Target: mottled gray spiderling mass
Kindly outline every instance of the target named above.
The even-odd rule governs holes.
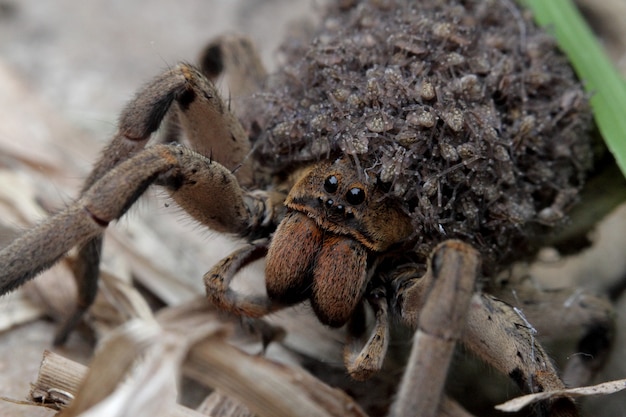
[[[375,0],[335,6],[321,31],[316,33],[311,45],[292,41],[284,50],[290,63],[271,79],[267,92],[257,95],[248,111],[248,124],[256,124],[256,148],[261,160],[279,171],[295,164],[345,154],[353,158],[370,180],[380,182],[394,198],[401,199],[414,220],[418,252],[427,253],[434,244],[448,237],[459,237],[474,244],[491,261],[504,262],[527,253],[529,237],[563,221],[563,210],[575,200],[591,161],[589,133],[590,117],[585,94],[563,55],[557,50],[553,39],[533,25],[531,18],[506,1]]]

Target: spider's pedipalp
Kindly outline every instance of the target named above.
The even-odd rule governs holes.
[[[375,317],[375,325],[366,342],[361,346],[358,339],[347,343],[344,348],[344,363],[348,372],[353,379],[360,380],[365,380],[381,370],[387,352],[389,341],[389,325],[388,306],[387,301],[383,293],[382,296],[374,297],[368,297],[368,303],[373,308]]]
[[[242,294],[232,289],[230,285],[237,272],[245,265],[264,256],[267,251],[268,240],[263,240],[258,242],[254,242],[241,248],[222,260],[203,276],[207,297],[212,304],[223,310],[247,317],[261,317],[284,307],[280,304],[271,300],[267,296]]]

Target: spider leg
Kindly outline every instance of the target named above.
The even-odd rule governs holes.
[[[135,97],[122,111],[117,132],[103,152],[102,156],[83,185],[81,196],[106,173],[122,161],[130,157],[145,147],[153,132],[157,130],[173,102],[177,100],[188,101],[185,97],[191,96],[196,84],[193,80],[199,78],[191,67],[182,65],[157,77],[138,92]],[[97,291],[100,255],[102,246],[102,235],[97,235],[80,246],[78,253],[77,260],[73,267],[78,289],[78,298],[74,313],[61,326],[54,340],[55,345],[63,344],[71,331],[94,301]],[[9,290],[1,286],[0,294]]]
[[[419,279],[420,285],[426,285],[429,289],[418,319],[409,361],[401,382],[398,394],[391,410],[391,416],[396,417],[409,415],[434,416],[438,415],[447,371],[456,342],[464,331],[465,322],[477,275],[480,262],[477,252],[470,246],[459,241],[444,241],[433,250],[428,271],[425,277]]]
[[[375,317],[375,322],[374,327],[365,343],[361,344],[359,339],[349,341],[344,348],[344,362],[349,375],[356,380],[366,380],[381,369],[386,355],[389,341],[389,327],[388,304],[384,293],[382,289],[378,289],[367,298],[368,304],[372,307]]]
[[[98,268],[103,228],[112,220],[119,218],[151,183],[166,185],[174,199],[196,219],[216,230],[244,235],[254,227],[255,212],[263,216],[269,214],[263,196],[247,195],[245,204],[238,182],[245,184],[251,181],[251,167],[242,164],[249,151],[247,136],[221,99],[212,84],[193,67],[182,64],[157,77],[137,93],[121,114],[117,133],[106,148],[84,185],[79,198],[75,203],[24,235],[0,252],[0,262],[4,267],[0,277],[0,294],[11,291],[54,263],[73,246],[80,246],[79,254],[74,270],[79,289],[79,297],[75,312],[62,327],[55,340],[57,344],[62,343],[93,301],[97,290]],[[161,145],[144,148],[174,102],[178,106],[182,122],[192,143],[202,141],[204,147],[219,163],[182,147]],[[216,195],[220,195],[220,205],[213,200]]]
[[[241,202],[241,191],[236,183],[247,184],[253,179],[250,164],[243,163],[249,152],[249,144],[246,133],[220,97],[213,84],[191,65],[181,64],[157,77],[140,90],[121,113],[117,131],[84,184],[77,202],[26,234],[0,253],[0,264],[6,265],[0,276],[0,295],[10,291],[50,266],[73,246],[80,246],[74,270],[79,292],[75,312],[62,326],[55,339],[55,344],[61,344],[94,300],[97,290],[103,226],[122,215],[150,183],[156,182],[168,186],[175,200],[195,218],[219,231],[243,234],[250,229],[247,221],[253,218],[248,213],[267,210],[259,197],[248,196],[248,207]],[[152,135],[160,126],[173,104],[177,107],[180,122],[193,146],[209,153],[220,165],[200,155],[172,147],[144,150]],[[192,164],[188,170],[167,165],[177,159]],[[207,206],[217,208],[215,202],[210,201],[216,194],[221,196],[222,209],[205,211]],[[121,165],[130,160],[142,164],[149,160],[154,164],[143,166]],[[230,213],[225,209],[230,197],[238,202]],[[209,191],[229,187],[231,194],[217,194]],[[113,212],[89,212],[92,204],[95,210],[110,208]],[[209,185],[209,189],[198,192],[202,185]],[[115,189],[105,189],[112,184]],[[171,168],[171,175],[164,175]]]
[[[480,358],[504,374],[509,376],[525,393],[529,393],[561,389],[565,387],[549,357],[537,339],[537,330],[531,324],[521,310],[501,300],[489,295],[478,293],[473,296],[467,320],[467,326],[462,341],[465,346]],[[564,397],[553,401],[549,401],[540,405],[542,411],[549,415],[577,416],[578,412],[572,399]]]
[[[95,166],[83,187],[83,192],[89,189],[95,182],[116,165],[145,147],[153,133],[158,129],[171,106],[176,103],[193,148],[210,155],[215,160],[232,171],[237,171],[236,176],[243,185],[250,169],[242,171],[241,164],[249,152],[249,144],[244,130],[223,101],[214,85],[209,81],[195,68],[186,64],[181,64],[158,76],[137,92],[134,98],[130,101],[122,112],[118,124],[118,131],[104,150],[102,156]]]
[[[447,364],[446,358],[441,358],[444,352],[443,347],[430,353],[422,347],[418,348],[418,337],[421,333],[434,336],[439,335],[443,326],[473,353],[502,373],[512,378],[524,392],[533,392],[557,389],[565,387],[548,356],[536,338],[536,330],[525,317],[522,311],[499,299],[483,293],[474,293],[469,302],[469,306],[464,312],[464,319],[458,322],[450,321],[457,325],[464,324],[463,329],[446,327],[445,323],[433,321],[432,314],[425,316],[432,309],[428,305],[431,300],[439,299],[440,306],[457,306],[452,297],[459,290],[453,287],[441,296],[435,296],[436,285],[442,285],[444,275],[435,268],[435,260],[450,257],[451,261],[444,263],[452,270],[449,274],[476,275],[477,255],[469,247],[467,252],[459,251],[453,258],[455,247],[449,248],[444,241],[438,252],[434,252],[429,270],[423,277],[412,280],[411,284],[399,290],[397,301],[401,315],[408,325],[419,329],[415,337],[411,360],[401,388],[410,391],[408,387],[413,387],[413,393],[418,392],[418,386],[421,398],[424,384],[430,389],[433,383],[432,375],[445,377],[446,372],[436,371],[428,371],[429,367],[428,363]],[[540,405],[550,415],[577,416],[578,412],[572,400],[567,397]],[[425,340],[426,349],[447,342],[446,349],[454,347],[454,338],[448,336],[432,342]],[[423,349],[426,365],[416,366],[416,361],[412,356]],[[441,312],[442,316],[450,319],[458,312],[455,308],[447,313]],[[414,373],[414,379],[408,377],[410,371]],[[465,276],[464,280],[470,283],[470,278]],[[437,323],[434,329],[429,323]],[[420,329],[430,329],[420,333]],[[433,395],[424,395],[426,399]],[[439,358],[434,362],[431,358]],[[408,398],[412,394],[407,392]]]
[[[595,372],[604,364],[611,347],[615,330],[615,312],[609,300],[592,295],[581,289],[573,290],[569,289],[545,291],[538,288],[529,279],[509,287],[502,288],[497,294],[498,298],[518,307],[537,331],[543,342],[556,341],[574,341],[575,354],[570,354],[563,372],[563,379],[567,386],[580,386],[590,382]]]
[[[253,242],[234,252],[214,266],[211,270],[204,275],[204,280],[207,297],[212,304],[216,305],[219,309],[232,312],[238,315],[248,317],[260,317],[283,308],[284,306],[271,300],[266,295],[249,295],[240,293],[232,289],[230,285],[237,272],[247,264],[265,256],[268,249],[268,241],[265,239]]]
[[[216,38],[201,52],[199,61],[202,72],[211,80],[215,82],[218,77],[224,75],[228,78],[225,83],[229,89],[229,96],[244,97],[258,91],[267,79],[268,74],[262,63],[258,51],[249,37],[238,34],[226,34]]]
[[[189,213],[202,223],[216,230],[246,236],[251,225],[258,224],[253,213],[259,202],[259,197],[244,194],[233,174],[223,166],[185,147],[174,145],[156,145],[145,149],[118,165],[99,180],[74,203],[45,222],[27,232],[0,252],[0,261],[4,266],[0,280],[0,293],[7,293],[54,263],[73,246],[81,245],[102,234],[105,227],[112,221],[121,217],[140,196],[150,184],[164,185],[175,200],[184,206],[189,205]],[[194,200],[192,196],[199,194],[198,189],[210,195],[220,195],[220,204],[208,204],[201,209],[192,209],[193,204],[208,203],[209,199],[202,195]]]
[[[239,109],[239,104],[261,89],[268,75],[263,65],[259,54],[251,39],[245,36],[237,34],[229,34],[217,37],[204,48],[199,58],[199,68],[203,75],[213,84],[221,87],[222,96],[227,98],[226,105],[230,113],[241,116]],[[210,120],[204,122],[204,117],[194,118],[192,122],[203,127],[202,134],[194,134],[198,131],[190,127],[189,118],[195,113],[190,109],[179,108],[177,112],[172,112],[168,115],[165,125],[165,132],[159,139],[164,143],[181,140],[183,129],[185,129],[192,148],[203,153],[216,152],[212,143],[205,143],[208,138],[209,142],[212,136],[207,134],[206,127],[210,129],[213,124]],[[238,126],[238,121],[232,120],[235,132],[233,134],[239,143],[240,137],[244,139],[240,144],[248,146],[247,136],[242,136],[243,131]],[[203,115],[206,110],[200,109],[198,114]],[[220,156],[215,155],[217,160],[221,161]],[[242,162],[243,158],[237,161]]]

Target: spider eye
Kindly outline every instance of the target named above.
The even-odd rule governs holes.
[[[331,194],[336,192],[338,188],[338,180],[336,176],[332,175],[328,177],[327,177],[324,183],[324,188],[326,192],[331,193]]]
[[[358,205],[364,202],[365,198],[365,191],[361,188],[357,187],[353,187],[347,192],[346,196],[346,200],[349,204],[354,205]]]

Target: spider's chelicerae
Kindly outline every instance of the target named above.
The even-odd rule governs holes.
[[[121,114],[118,130],[88,178],[77,201],[0,251],[0,293],[7,293],[49,267],[73,247],[80,247],[76,270],[81,284],[77,311],[60,331],[56,342],[62,342],[95,298],[102,233],[111,221],[119,219],[150,185],[161,185],[191,217],[215,231],[236,235],[250,243],[220,262],[204,276],[208,299],[223,310],[255,318],[307,300],[323,325],[347,328],[352,342],[345,347],[345,365],[352,378],[365,379],[380,370],[387,351],[392,317],[416,330],[410,357],[390,413],[395,416],[468,415],[442,393],[450,358],[457,340],[494,368],[512,378],[525,393],[563,388],[564,384],[534,333],[557,339],[577,335],[581,353],[570,361],[563,375],[575,384],[587,380],[598,365],[611,340],[611,306],[596,297],[564,291],[547,294],[529,286],[498,286],[492,278],[509,268],[513,261],[530,257],[550,228],[565,221],[564,211],[574,202],[592,161],[589,134],[590,116],[582,90],[554,43],[510,2],[477,1],[354,0],[334,3],[310,45],[294,40],[284,51],[290,62],[273,76],[265,75],[247,39],[227,36],[206,48],[200,69],[184,63],[158,76],[138,92]],[[233,278],[244,265],[266,256],[266,295],[242,295],[229,287]],[[238,80],[232,88],[237,96],[257,91],[235,116],[210,81],[225,71]],[[535,412],[541,415],[577,416],[576,406],[569,397],[543,403]],[[167,140],[152,144],[151,136],[167,120]],[[208,156],[192,150],[209,150]]]

